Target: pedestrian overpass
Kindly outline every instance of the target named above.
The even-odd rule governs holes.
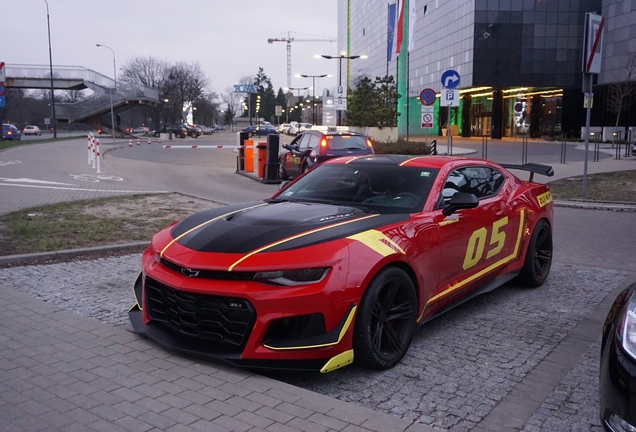
[[[109,132],[113,131],[111,125],[102,123],[102,117],[111,111],[111,94],[113,110],[119,112],[141,105],[153,105],[159,102],[158,90],[141,84],[133,84],[117,81],[95,71],[79,66],[53,66],[53,88],[60,90],[79,90],[88,89],[92,90],[93,94],[76,103],[55,103],[55,113],[57,121],[76,122],[83,122],[94,128]],[[6,87],[51,90],[51,73],[49,65],[35,65],[5,64]]]

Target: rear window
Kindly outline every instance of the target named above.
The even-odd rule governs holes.
[[[334,150],[359,149],[366,149],[367,145],[365,137],[357,135],[327,135],[326,137],[328,144],[329,149]]]

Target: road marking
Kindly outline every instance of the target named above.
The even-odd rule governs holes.
[[[101,175],[85,174],[68,174],[72,177],[77,180],[92,182],[100,182],[100,180],[109,180],[123,182],[124,180],[123,178],[116,176]]]
[[[40,180],[35,179],[23,178],[12,179],[10,178],[0,178],[0,180],[7,182],[26,183],[41,184],[62,185],[66,185],[71,186],[74,184],[66,183],[56,182]]]
[[[5,161],[0,161],[0,166],[13,165],[17,164],[21,164],[22,162],[18,160],[12,160],[14,161],[10,161],[4,162]]]
[[[28,187],[32,188],[53,189],[61,190],[78,191],[104,192],[105,193],[137,193],[135,194],[150,193],[154,194],[163,193],[170,193],[170,191],[166,191],[162,190],[158,191],[127,190],[108,190],[100,189],[78,188],[70,187],[52,186],[21,184],[4,183],[0,183],[0,186]]]

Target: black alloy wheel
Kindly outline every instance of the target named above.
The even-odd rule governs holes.
[[[524,285],[530,287],[537,287],[543,284],[547,278],[551,267],[553,252],[552,232],[549,225],[545,220],[541,220],[537,224],[533,232],[527,251],[523,269],[519,277],[519,281]]]
[[[372,369],[381,370],[391,368],[400,361],[407,351],[409,347],[416,329],[417,307],[417,299],[414,286],[410,278],[403,270],[395,267],[390,267],[383,270],[376,275],[365,292],[359,305],[356,320],[354,334],[354,360],[356,364]]]

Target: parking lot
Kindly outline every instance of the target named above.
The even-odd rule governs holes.
[[[555,257],[552,272],[546,284],[536,289],[523,289],[511,283],[495,291],[477,298],[432,321],[419,330],[411,348],[401,363],[389,371],[375,372],[349,367],[324,375],[289,374],[269,376],[292,385],[391,415],[412,424],[421,424],[448,430],[599,431],[597,378],[600,326],[615,291],[624,283],[635,278],[631,271],[635,249],[631,241],[635,236],[634,213],[556,207],[554,233]],[[123,142],[118,148],[109,148],[105,156],[105,172],[122,177],[131,190],[176,190],[226,203],[267,196],[277,185],[265,185],[234,173],[235,155],[232,151],[168,150],[155,145],[129,147]],[[127,326],[126,312],[132,301],[130,287],[139,269],[139,254],[92,261],[0,269],[0,284],[96,319],[110,326]],[[33,176],[38,157],[26,150],[0,153],[0,159],[19,159],[23,163],[0,167],[0,177]],[[40,180],[62,177],[62,170],[39,171]],[[210,142],[233,142],[233,134],[223,136],[205,138]],[[75,144],[65,144],[65,151],[76,154]],[[177,141],[202,144],[202,138]],[[91,172],[88,167],[78,165],[77,169]],[[144,341],[149,349],[154,349],[152,343]],[[11,188],[0,188],[3,195]]]

